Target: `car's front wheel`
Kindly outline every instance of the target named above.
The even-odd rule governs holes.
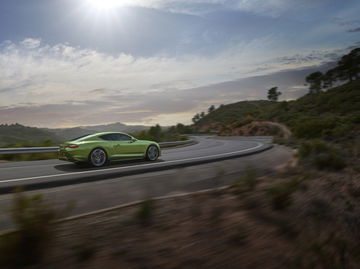
[[[92,150],[89,156],[89,161],[92,166],[99,167],[104,165],[107,161],[107,156],[106,152],[103,149],[99,148],[95,148],[97,149]]]
[[[159,149],[154,145],[152,145],[148,147],[146,154],[146,159],[152,161],[154,161],[158,159],[159,155]]]

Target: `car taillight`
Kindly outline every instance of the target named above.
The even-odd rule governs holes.
[[[69,145],[68,148],[78,148],[80,146],[76,145]]]

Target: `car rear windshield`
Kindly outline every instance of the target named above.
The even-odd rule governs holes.
[[[75,141],[86,137],[91,135],[93,134],[87,134],[82,136],[69,140],[70,141]]]

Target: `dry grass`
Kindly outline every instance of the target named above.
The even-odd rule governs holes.
[[[243,179],[249,181],[240,186],[236,184],[230,188],[165,199],[147,200],[140,204],[104,213],[67,221],[57,228],[57,236],[43,261],[34,268],[192,268],[359,268],[360,249],[357,242],[360,237],[360,201],[358,191],[360,187],[360,176],[349,169],[346,173],[310,172],[305,175],[295,170],[285,172],[281,177],[256,179],[256,185],[252,173],[248,173]],[[281,208],[274,207],[274,198],[278,195],[272,193],[274,189],[289,196],[292,202]]]

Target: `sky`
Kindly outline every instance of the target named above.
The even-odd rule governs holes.
[[[304,76],[314,71],[325,70],[333,66],[340,57],[355,47],[360,47],[360,1],[356,0],[0,0],[0,124],[17,122],[24,125],[42,127],[67,127],[120,122],[128,124],[160,125],[171,125],[179,122],[188,124],[195,113],[205,111],[212,105],[218,106],[243,100],[266,99],[267,89],[277,86],[282,93],[281,100],[295,99],[307,93]]]

